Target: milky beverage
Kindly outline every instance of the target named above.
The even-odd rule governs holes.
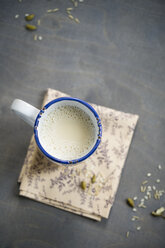
[[[63,105],[65,106],[60,106],[56,107],[45,116],[41,117],[42,123],[42,127],[39,132],[39,136],[40,142],[44,149],[51,155],[59,159],[66,160],[78,159],[78,158],[82,157],[90,151],[94,145],[95,139],[95,128],[88,114],[79,108],[75,106],[67,105]]]

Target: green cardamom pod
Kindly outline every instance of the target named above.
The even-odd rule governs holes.
[[[135,204],[134,205],[134,200],[132,198],[128,198],[127,200],[127,204],[131,207],[134,208]]]
[[[91,179],[91,182],[94,183],[96,182],[96,176],[94,174]]]
[[[86,188],[86,183],[87,182],[83,181],[81,183],[81,187],[84,191]]]
[[[33,31],[37,29],[38,28],[34,25],[27,24],[25,25],[26,29],[27,29],[31,31]]]
[[[25,20],[28,21],[30,21],[34,19],[35,15],[34,14],[30,14],[30,15],[25,16]]]

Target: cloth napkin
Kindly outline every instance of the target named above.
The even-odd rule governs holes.
[[[134,132],[137,121],[139,117],[136,115],[125,113],[101,106],[91,104],[98,113],[101,119],[103,130],[102,141],[95,153],[86,160],[79,164],[66,166],[55,164],[46,159],[38,149],[33,136],[32,137],[22,169],[18,181],[20,184],[20,189],[19,194],[21,195],[52,206],[77,214],[91,218],[100,221],[102,217],[108,218],[115,196],[119,183],[121,175]],[[67,95],[59,91],[52,89],[48,89],[44,98],[43,105],[56,98],[62,97]],[[87,186],[85,190],[80,187],[81,181],[85,181]],[[95,175],[97,180],[91,184],[91,179]]]

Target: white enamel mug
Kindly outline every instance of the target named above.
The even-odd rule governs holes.
[[[97,113],[93,107],[91,105],[84,101],[76,98],[66,97],[62,97],[51,101],[47,104],[40,110],[25,102],[21,100],[17,99],[14,100],[11,106],[11,109],[22,119],[34,128],[34,135],[36,143],[41,152],[50,160],[55,163],[62,164],[76,164],[86,159],[93,154],[99,145],[101,140],[102,132],[102,128],[101,121]],[[46,147],[43,147],[40,141],[40,133],[42,129],[42,123],[41,119],[43,118],[47,118],[47,114],[53,111],[54,107],[65,106],[63,105],[68,105],[75,106],[79,108],[85,112],[90,118],[94,126],[95,134],[95,138],[92,147],[92,149],[86,154],[84,156],[77,159],[69,160],[63,160],[53,156],[47,152],[47,151]]]

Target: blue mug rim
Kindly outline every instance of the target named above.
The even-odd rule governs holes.
[[[36,118],[34,125],[34,134],[35,140],[39,148],[44,155],[48,158],[54,162],[56,162],[62,164],[76,164],[83,161],[93,154],[99,145],[101,141],[102,133],[102,128],[101,121],[99,116],[93,107],[88,103],[82,100],[77,98],[67,97],[62,97],[55,99],[46,104],[40,111]],[[78,102],[86,106],[94,115],[97,121],[97,123],[99,130],[97,139],[95,144],[91,150],[85,155],[84,156],[79,158],[80,159],[68,160],[62,160],[55,157],[49,154],[42,146],[39,140],[38,133],[38,129],[39,121],[42,116],[42,115],[46,109],[47,109],[52,105],[60,101],[64,101],[62,100],[67,100],[74,101]]]

